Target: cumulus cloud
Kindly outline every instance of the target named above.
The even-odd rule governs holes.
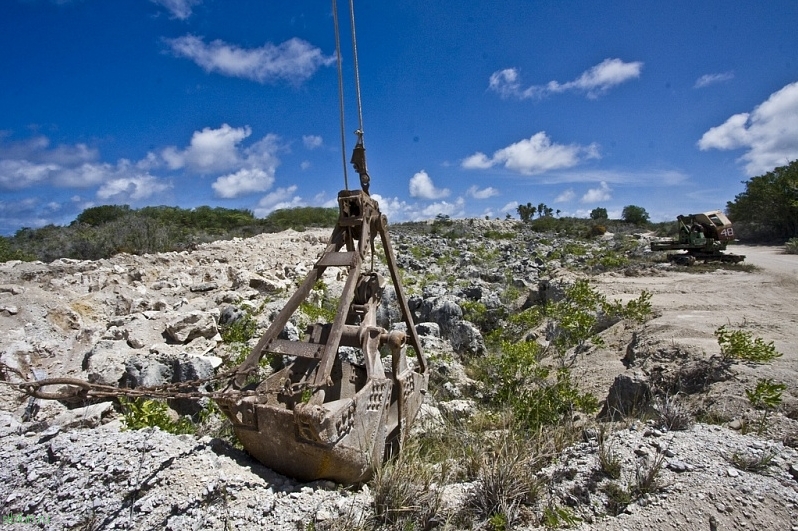
[[[270,133],[247,148],[241,146],[242,142],[252,134],[249,126],[234,128],[226,124],[216,129],[208,128],[193,133],[189,146],[182,150],[172,146],[163,149],[160,154],[162,159],[169,169],[175,170],[184,168],[199,175],[225,173],[216,179],[212,186],[217,197],[233,198],[252,193],[263,192],[269,189],[274,182],[276,170],[280,163],[277,154],[280,150],[279,137]]]
[[[712,149],[728,150],[735,149],[747,149],[746,153],[738,160],[745,163],[746,174],[753,176],[771,171],[775,167],[785,165],[798,158],[798,82],[794,82],[771,94],[768,99],[756,107],[751,112],[732,115],[724,123],[705,132],[697,144],[700,150],[704,151]]]
[[[542,98],[551,94],[572,91],[586,94],[588,98],[595,99],[609,91],[613,87],[633,79],[639,78],[643,67],[643,62],[625,62],[617,58],[607,58],[602,62],[585,71],[577,78],[571,81],[563,83],[551,81],[543,85],[533,85],[526,88],[522,88],[519,70],[515,68],[508,68],[494,72],[489,79],[489,89],[497,93],[504,98],[515,98],[519,99]]]
[[[601,182],[599,187],[590,189],[586,192],[580,200],[581,203],[595,203],[611,199],[611,189],[606,182]]]
[[[407,213],[411,211],[412,207],[402,200],[396,197],[384,197],[378,194],[371,194],[371,197],[377,201],[380,207],[381,212],[387,216],[389,220],[399,221],[408,219]]]
[[[89,188],[109,183],[115,180],[141,178],[147,172],[125,159],[121,159],[115,163],[99,162],[95,160],[99,155],[97,151],[82,144],[72,146],[60,145],[50,149],[50,141],[44,137],[35,137],[24,141],[0,145],[0,189],[11,190],[19,190],[36,186],[50,186],[62,188]]]
[[[50,140],[43,136],[36,136],[25,140],[0,144],[0,159],[9,160],[23,160],[35,165],[46,165],[69,166],[97,160],[99,154],[97,150],[82,143],[71,145],[59,145],[54,148],[50,146]]]
[[[432,180],[426,172],[423,170],[414,175],[409,182],[409,190],[412,197],[428,200],[435,200],[450,196],[450,190],[446,188],[442,189],[436,188]]]
[[[190,34],[174,39],[167,39],[166,42],[176,56],[187,58],[193,61],[207,72],[242,78],[264,83],[274,83],[281,80],[297,85],[308,79],[322,66],[329,66],[335,62],[334,56],[325,56],[320,49],[299,38],[293,38],[278,45],[268,43],[258,48],[246,49],[218,40],[206,43],[199,37]]]
[[[251,135],[251,130],[248,126],[237,128],[224,124],[220,128],[214,129],[207,127],[200,131],[194,131],[189,146],[183,150],[178,150],[174,145],[166,148],[160,153],[170,169],[179,169],[185,167],[197,173],[214,173],[229,170],[241,164],[241,156],[238,146],[240,142]]]
[[[519,204],[517,201],[511,201],[503,206],[500,210],[501,212],[506,213],[511,213],[516,211]]]
[[[279,188],[261,198],[253,212],[258,217],[263,217],[276,210],[295,207],[305,205],[301,197],[293,195],[297,189],[296,184],[286,188]]]
[[[303,143],[306,149],[311,150],[321,147],[323,143],[322,137],[317,135],[305,135],[301,138],[303,139]]]
[[[499,191],[492,187],[488,187],[483,189],[479,189],[476,185],[472,185],[465,194],[476,199],[485,199],[499,195]]]
[[[573,189],[567,189],[561,193],[555,198],[554,203],[560,203],[572,201],[575,196],[575,193]]]
[[[487,169],[501,164],[508,169],[526,175],[532,175],[552,170],[572,167],[587,159],[599,158],[598,146],[594,143],[587,146],[581,146],[576,144],[566,145],[553,143],[546,133],[541,131],[529,138],[520,141],[498,150],[490,157],[480,152],[473,154],[462,161],[461,166],[466,169]]]
[[[734,74],[731,70],[727,72],[708,74],[703,75],[697,79],[694,85],[694,88],[703,88],[710,85],[723,82],[730,80],[734,78]]]
[[[172,187],[171,184],[162,182],[157,178],[151,175],[137,175],[135,176],[114,178],[104,183],[97,191],[97,197],[102,200],[119,202],[138,201],[150,198],[166,191]]]
[[[51,176],[61,169],[59,166],[54,164],[39,164],[31,162],[27,160],[15,160],[0,160],[0,189],[13,190],[27,188],[40,183],[50,180]]]
[[[202,0],[150,0],[154,3],[163,7],[168,10],[173,18],[184,20],[190,17],[192,13],[193,7],[200,4]]]
[[[251,193],[262,192],[268,190],[274,182],[274,176],[259,168],[242,168],[236,172],[217,178],[212,187],[218,197],[225,198],[233,198]]]
[[[440,215],[444,215],[452,217],[463,217],[465,202],[463,198],[459,197],[453,202],[442,201],[431,204],[425,207],[419,212],[416,213],[416,219],[430,219]]]

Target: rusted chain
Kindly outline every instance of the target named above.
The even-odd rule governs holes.
[[[233,374],[226,374],[206,379],[181,382],[153,387],[124,388],[89,382],[75,378],[63,377],[21,382],[22,383],[0,382],[11,386],[31,397],[48,400],[74,401],[78,400],[125,397],[130,398],[165,399],[197,399],[208,398],[215,399],[224,398],[228,399],[249,396],[265,396],[275,394],[293,395],[303,393],[308,390],[314,390],[327,385],[317,386],[305,383],[284,383],[276,388],[259,391],[228,390],[218,391],[198,391],[197,388],[216,380],[229,380]],[[72,388],[56,392],[46,392],[41,389],[56,385],[68,386]],[[188,388],[193,390],[180,390]]]

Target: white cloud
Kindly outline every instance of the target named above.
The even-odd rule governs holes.
[[[519,204],[517,201],[512,201],[504,205],[500,210],[500,212],[507,213],[511,213],[516,211]]]
[[[173,18],[184,20],[191,16],[193,7],[200,4],[202,0],[151,0],[152,2],[161,6],[168,10]]]
[[[179,38],[166,40],[175,56],[189,58],[209,73],[213,72],[228,76],[242,78],[264,83],[272,83],[282,80],[298,85],[308,79],[321,67],[333,64],[336,59],[332,56],[325,56],[320,49],[301,39],[293,38],[278,45],[268,43],[258,48],[244,49],[220,40],[215,40],[207,44],[199,37],[190,34]]]
[[[321,191],[313,197],[312,204],[326,208],[338,208],[338,204],[337,197],[327,198],[327,195],[325,191]]]
[[[404,201],[396,197],[390,198],[381,196],[378,194],[371,194],[371,197],[378,202],[381,212],[386,215],[390,221],[400,221],[408,219],[407,214],[412,208]]]
[[[749,177],[765,173],[776,167],[784,165],[798,158],[798,82],[794,82],[771,94],[767,100],[759,105],[750,113],[733,114],[725,123],[707,130],[697,144],[700,150],[718,149],[725,150],[745,148],[747,152],[739,158],[746,163],[746,171]]]
[[[590,99],[594,99],[607,92],[612,88],[629,80],[639,78],[644,62],[625,62],[617,58],[608,58],[586,71],[572,81],[562,83],[551,81],[544,85],[534,85],[525,89],[521,87],[519,71],[515,68],[510,68],[497,71],[492,74],[489,79],[489,88],[504,98],[516,98],[520,99],[541,98],[553,93],[572,91],[583,93]]]
[[[181,151],[172,145],[160,153],[170,169],[179,169],[185,166],[196,173],[214,173],[229,170],[241,165],[241,155],[238,148],[240,142],[251,135],[251,130],[249,126],[234,128],[224,123],[220,128],[214,129],[207,127],[200,131],[195,131],[187,148]]]
[[[70,168],[54,164],[37,164],[22,160],[0,160],[0,188],[19,189],[37,185],[48,185],[67,188],[87,188],[100,185],[96,195],[102,199],[117,197],[133,201],[148,198],[171,187],[162,183],[155,177],[141,171],[125,159],[120,159],[116,164],[102,163],[83,163]]]
[[[39,163],[51,163],[66,166],[95,161],[99,155],[98,151],[93,148],[89,148],[86,144],[80,143],[71,146],[67,145],[59,145],[49,150],[50,142],[48,138],[41,136],[24,141],[12,144],[4,148],[0,148],[0,157],[21,158]]]
[[[433,203],[423,208],[420,212],[416,214],[417,218],[415,219],[430,219],[440,215],[446,215],[452,217],[463,217],[464,215],[463,207],[465,206],[465,202],[463,198],[457,198],[457,200],[452,203],[444,201]]]
[[[264,217],[273,211],[286,208],[290,208],[304,205],[301,197],[292,195],[298,190],[296,184],[286,188],[279,188],[263,197],[259,200],[258,204],[254,211],[255,217]]]
[[[643,170],[634,172],[614,170],[591,170],[583,171],[578,169],[549,172],[536,178],[535,182],[539,184],[551,184],[560,185],[568,183],[599,183],[603,181],[609,184],[632,184],[642,186],[652,186],[657,187],[678,185],[690,180],[688,175],[678,170]]]
[[[152,197],[169,190],[172,186],[169,184],[161,182],[155,177],[151,175],[137,175],[139,176],[123,177],[112,179],[106,182],[98,189],[97,194],[98,198],[105,201],[110,200],[123,203],[130,201],[138,201]]]
[[[303,143],[306,149],[311,150],[321,147],[323,144],[323,140],[321,136],[315,135],[303,135],[302,140],[303,138]]]
[[[428,200],[434,200],[450,196],[450,190],[445,188],[441,189],[436,188],[432,180],[426,172],[423,170],[414,175],[409,182],[409,190],[412,197]]]
[[[580,200],[581,203],[595,203],[611,199],[611,193],[612,189],[608,186],[606,182],[601,182],[599,188],[589,189]]]
[[[0,160],[0,189],[15,190],[29,187],[49,180],[52,174],[61,168],[54,164],[39,164],[31,162],[27,160],[12,160]]]
[[[304,171],[309,169],[312,167],[312,163],[309,161],[302,161],[300,164],[300,169]]]
[[[712,84],[724,82],[730,80],[734,78],[734,74],[731,70],[727,72],[708,74],[703,75],[697,79],[695,83],[693,88],[703,88]]]
[[[52,175],[51,182],[55,186],[71,188],[85,188],[98,185],[109,179],[116,177],[120,174],[126,175],[130,172],[129,163],[126,159],[121,159],[116,166],[109,163],[85,163],[72,168],[61,168]]]
[[[69,167],[51,163],[36,163],[26,160],[10,160],[0,160],[0,189],[16,190],[36,186],[49,185],[64,188],[88,188],[106,183],[113,179],[126,178],[137,174],[138,170],[134,171],[129,161],[122,159],[115,164],[105,163],[84,163]]]
[[[477,152],[463,160],[461,166],[467,169],[488,169],[495,165],[495,162],[488,158],[485,154],[481,152]]]
[[[274,176],[259,168],[242,168],[236,172],[217,178],[212,187],[218,197],[225,198],[234,198],[239,196],[268,190],[274,182]]]
[[[476,199],[485,199],[499,195],[499,191],[492,187],[488,187],[480,190],[476,185],[472,185],[465,194]]]
[[[533,136],[496,151],[491,158],[480,152],[470,156],[463,160],[462,167],[466,169],[486,169],[497,165],[501,165],[510,170],[526,175],[532,175],[552,170],[572,167],[587,159],[599,157],[598,147],[595,143],[587,146],[580,146],[576,144],[566,145],[553,143],[544,132],[538,132]]]
[[[575,196],[575,193],[573,189],[567,189],[561,193],[554,199],[554,203],[560,203],[572,201]]]
[[[245,149],[240,144],[252,134],[249,126],[234,128],[225,123],[217,129],[206,128],[193,133],[189,146],[182,150],[172,146],[161,151],[161,157],[169,168],[173,170],[184,168],[199,174],[213,174],[227,172],[216,179],[212,186],[216,195],[223,198],[233,198],[248,194],[267,191],[274,182],[276,170],[280,163],[277,153],[280,149],[278,136],[270,133]]]

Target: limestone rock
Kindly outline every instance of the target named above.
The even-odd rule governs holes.
[[[599,417],[617,418],[629,415],[646,405],[651,400],[651,386],[648,376],[641,371],[627,371],[617,376],[609,390],[604,407]]]
[[[187,314],[183,314],[169,322],[166,328],[166,333],[175,341],[179,343],[185,343],[197,337],[213,338],[219,333],[217,327],[216,320],[210,312],[193,311]]]

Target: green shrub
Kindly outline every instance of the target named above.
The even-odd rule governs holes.
[[[770,450],[755,455],[751,454],[735,452],[727,459],[731,464],[737,468],[746,472],[765,473],[773,462],[774,458],[778,456],[777,452]]]
[[[607,496],[607,504],[608,512],[615,517],[622,513],[625,509],[632,501],[632,497],[628,489],[625,488],[615,481],[611,481],[602,486],[600,490]]]
[[[607,228],[603,225],[591,225],[586,237],[590,238],[602,236],[607,232]]]
[[[302,302],[299,307],[299,308],[307,317],[313,323],[322,321],[326,323],[332,323],[336,317],[337,311],[337,306],[339,301],[337,298],[329,299],[325,297],[320,306],[307,301]]]
[[[222,339],[225,343],[246,343],[254,336],[257,329],[257,322],[247,313],[243,318],[239,319],[228,325],[220,327],[220,332]]]
[[[715,335],[720,346],[723,360],[728,362],[735,361],[742,361],[756,363],[767,363],[783,355],[775,349],[774,342],[767,343],[760,338],[752,338],[752,333],[741,330],[728,330],[724,324],[715,331]]]
[[[633,299],[624,304],[617,300],[615,301],[606,303],[604,310],[607,314],[617,316],[626,319],[631,319],[643,324],[651,315],[652,311],[651,299],[652,293],[645,290],[635,299]]]
[[[792,238],[785,243],[785,250],[787,254],[798,254],[798,238]]]
[[[486,230],[483,234],[484,239],[499,240],[510,240],[515,238],[516,234],[512,232],[505,232],[494,230]]]
[[[763,433],[767,425],[767,418],[770,411],[775,409],[782,403],[782,392],[786,389],[786,385],[782,383],[775,383],[771,378],[766,379],[759,379],[755,388],[745,390],[746,395],[753,408],[764,410],[759,422],[758,431],[759,434]]]
[[[600,344],[600,340],[594,336],[595,327],[598,322],[598,313],[606,303],[606,298],[590,286],[588,281],[584,279],[579,279],[572,285],[566,288],[563,299],[555,303],[549,303],[545,308],[545,314],[557,322],[557,326],[555,336],[552,342],[560,355],[570,348],[582,344],[591,339],[594,344]]]
[[[157,427],[163,431],[175,434],[192,434],[196,432],[196,427],[189,417],[181,417],[177,422],[170,418],[167,404],[160,400],[138,398],[131,400],[121,396],[119,400],[123,410],[123,423],[126,429],[136,430],[151,427]]]
[[[539,363],[540,349],[537,343],[525,341],[514,343],[505,340],[501,344],[501,352],[489,355],[479,361],[478,376],[491,391],[493,404],[501,407],[506,406],[510,408],[517,426],[522,430],[533,432],[543,426],[557,424],[577,410],[590,413],[597,409],[598,401],[592,394],[580,392],[573,379],[569,369],[561,368],[556,371]]]
[[[6,237],[0,236],[0,263],[14,260],[31,261],[35,259],[32,255],[26,253],[19,249],[14,248],[11,243],[12,240]]]
[[[572,508],[554,505],[550,505],[544,508],[541,519],[541,524],[547,528],[568,528],[576,526],[582,522],[582,519],[576,515]]]

